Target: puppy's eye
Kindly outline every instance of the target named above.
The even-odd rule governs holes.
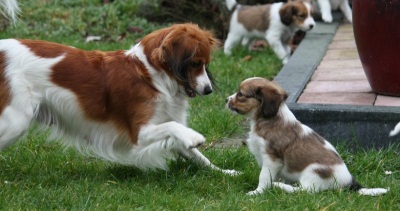
[[[190,64],[192,68],[200,68],[202,66],[202,62],[191,62],[191,64]]]
[[[237,95],[237,97],[242,97],[244,95],[240,92],[238,92]]]
[[[299,17],[302,19],[304,19],[308,16],[304,14],[300,14]]]

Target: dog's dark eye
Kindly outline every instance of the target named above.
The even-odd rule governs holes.
[[[308,16],[304,14],[300,14],[299,17],[302,19],[304,19]]]
[[[242,97],[244,95],[240,92],[238,92],[237,95],[237,97]]]
[[[190,64],[192,68],[200,68],[202,66],[202,62],[191,62],[191,64]]]

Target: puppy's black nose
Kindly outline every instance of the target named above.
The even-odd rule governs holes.
[[[207,95],[212,93],[212,88],[210,86],[206,86],[204,89],[204,95]]]
[[[312,24],[309,26],[310,28],[311,29],[315,26]]]
[[[228,103],[229,99],[230,98],[226,98],[226,103]]]

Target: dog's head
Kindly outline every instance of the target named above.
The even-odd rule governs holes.
[[[211,59],[211,50],[216,47],[218,43],[217,39],[215,39],[210,31],[203,30],[194,24],[177,24],[170,27],[158,30],[146,36],[141,42],[144,47],[144,51],[151,65],[158,71],[166,71],[169,76],[175,79],[180,86],[183,86],[187,96],[194,97],[198,94],[203,95],[211,94],[213,87],[213,82],[212,77],[207,67]]]
[[[278,112],[281,104],[285,101],[288,96],[286,92],[277,84],[268,80],[263,78],[256,77],[244,80],[240,85],[239,90],[234,94],[230,96],[226,99],[227,104],[226,105],[229,109],[239,114],[253,116],[254,114],[256,118],[265,118],[267,119],[275,116]]]
[[[281,20],[282,23],[288,26],[293,26],[303,31],[308,31],[312,29],[315,25],[315,22],[313,18],[313,8],[310,2],[305,0],[291,0],[287,2],[289,3],[284,4],[280,10],[279,12]]]

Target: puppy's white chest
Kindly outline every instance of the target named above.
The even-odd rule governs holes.
[[[250,151],[255,157],[259,165],[260,166],[261,166],[263,161],[263,157],[265,157],[266,153],[266,140],[265,140],[254,132],[253,129],[249,132],[249,136],[247,140],[246,139],[247,145]]]

